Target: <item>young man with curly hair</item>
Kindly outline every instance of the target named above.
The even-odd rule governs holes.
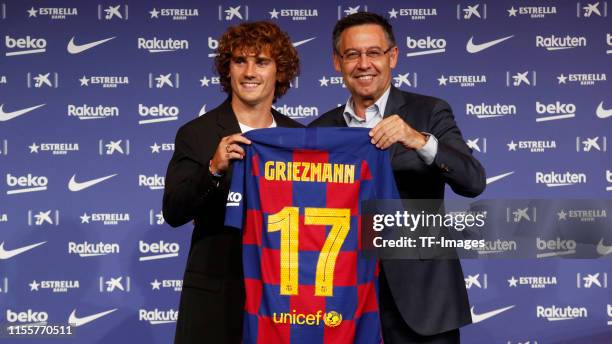
[[[183,283],[175,339],[175,343],[241,343],[242,335],[245,289],[243,279],[241,237],[240,232],[224,226],[225,208],[231,177],[231,161],[243,158],[245,152],[239,144],[250,144],[249,140],[240,134],[255,128],[282,127],[302,127],[298,123],[272,109],[272,103],[286,93],[292,79],[299,74],[299,57],[288,36],[277,25],[267,22],[255,22],[229,27],[220,40],[215,65],[223,90],[229,95],[225,102],[205,115],[187,123],[178,130],[175,142],[175,151],[167,169],[163,202],[163,215],[168,224],[176,228],[193,220],[194,228]]]

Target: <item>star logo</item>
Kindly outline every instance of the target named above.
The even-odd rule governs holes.
[[[320,85],[321,86],[328,86],[329,79],[324,76],[322,77],[324,78],[319,79]]]
[[[201,84],[201,87],[208,87],[210,82],[210,79],[205,76],[203,78],[199,80]]]
[[[509,284],[509,287],[517,287],[517,283],[518,281],[513,275],[512,278],[507,280]]]
[[[511,142],[507,144],[508,148],[508,151],[516,151],[516,149],[518,145],[512,140]]]
[[[278,16],[279,12],[274,8],[273,10],[269,12],[271,17],[271,19],[278,19]]]
[[[397,18],[398,11],[397,11],[393,8],[392,7],[391,11],[388,11],[390,18]]]
[[[150,282],[151,286],[152,286],[152,290],[160,290],[160,288],[161,282],[160,282],[156,279],[152,282]]]
[[[511,17],[516,17],[518,10],[517,10],[513,7],[510,8],[512,9],[507,10],[509,14],[508,16]]]
[[[150,147],[151,149],[151,153],[160,153],[160,148],[162,147],[155,142],[153,146],[152,144]]]
[[[149,11],[149,12],[151,16],[151,18],[159,18],[159,14],[160,12],[154,8],[152,9],[154,10]]]
[[[83,77],[79,79],[79,80],[81,84],[80,86],[88,86],[89,80],[86,76],[83,76]]]
[[[561,211],[557,213],[558,217],[558,221],[563,220],[567,220],[567,213],[562,209]]]
[[[445,78],[443,74],[441,77],[437,79],[439,83],[439,86],[443,85],[447,85],[447,82],[448,78]]]
[[[33,7],[29,10],[27,10],[28,14],[29,14],[28,17],[37,17],[37,10],[33,9],[35,8]]]
[[[410,73],[407,73],[403,74],[397,74],[399,75],[393,78],[395,82],[395,87],[400,87],[404,84],[406,84],[408,86],[412,86],[409,80],[408,81],[408,77]]]
[[[38,153],[39,151],[39,147],[41,146],[37,145],[35,144],[37,143],[32,143],[32,145],[28,146],[30,150],[30,153]]]
[[[31,291],[38,291],[39,289],[39,287],[40,283],[39,283],[34,280],[29,284],[29,285],[31,289]]]
[[[562,74],[557,77],[559,85],[560,84],[566,84],[567,77]]]
[[[91,216],[87,215],[87,213],[84,213],[81,217],[80,215],[81,221],[82,224],[87,223],[88,223],[89,225]]]

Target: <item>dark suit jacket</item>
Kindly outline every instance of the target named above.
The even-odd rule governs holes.
[[[175,343],[240,343],[242,338],[244,301],[245,295],[243,279],[241,235],[236,229],[224,227],[225,206],[231,179],[231,169],[225,175],[218,188],[208,172],[208,165],[222,137],[240,132],[240,128],[229,99],[218,107],[203,116],[188,122],[178,130],[175,142],[175,151],[167,169],[163,202],[163,214],[167,223],[175,228],[193,220],[194,225],[181,296],[175,339]],[[283,127],[303,127],[299,123],[273,110],[271,110],[277,125]]]
[[[402,91],[392,86],[386,106],[384,117],[397,114],[417,131],[430,133],[438,139],[438,150],[434,162],[428,166],[414,150],[408,150],[399,144],[395,144],[389,148],[395,178],[401,197],[408,199],[444,199],[445,184],[449,184],[453,191],[462,196],[474,197],[482,193],[486,185],[485,172],[480,163],[472,156],[470,148],[466,145],[456,124],[450,106],[445,102],[436,98]],[[444,332],[471,323],[471,318],[463,274],[459,260],[382,260],[382,266],[395,302],[406,323],[415,331],[423,335],[429,335]],[[344,105],[325,113],[309,126],[348,126],[343,116]]]

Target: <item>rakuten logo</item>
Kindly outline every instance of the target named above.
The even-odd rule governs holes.
[[[408,48],[412,50],[419,49],[419,51],[410,52],[405,56],[410,57],[432,54],[444,53],[447,44],[445,39],[439,39],[433,38],[429,36],[423,39],[414,39],[408,35],[407,37],[406,44]]]
[[[172,121],[178,120],[178,116],[180,112],[179,108],[175,106],[166,106],[162,104],[151,106],[146,106],[143,104],[138,104],[138,112],[140,116],[145,117],[157,117],[159,118],[145,119],[139,120],[139,125],[154,123]]]
[[[12,323],[46,324],[49,315],[45,312],[39,311],[35,311],[28,309],[23,312],[17,312],[7,309],[6,314],[6,318],[7,322]]]
[[[152,176],[141,175],[143,174],[139,175],[138,180],[139,186],[142,186],[147,187],[151,190],[160,190],[164,189],[165,185],[165,178],[162,176],[157,176],[159,175],[155,174]]]
[[[546,173],[540,172],[536,172],[536,184],[544,184],[548,187],[568,186],[578,184],[586,184],[586,174],[582,173],[574,173],[568,172],[562,173],[552,172]]]
[[[14,176],[9,173],[6,176],[6,183],[9,188],[16,188],[11,190],[7,190],[6,194],[9,195],[15,194],[22,193],[34,192],[47,190],[48,182],[48,178],[44,176],[35,176],[31,174],[27,174],[26,176]]]
[[[44,53],[46,50],[47,43],[45,39],[27,36],[24,38],[13,38],[7,35],[5,38],[5,45],[7,50],[14,49],[13,51],[9,51],[5,53],[5,56],[15,56],[20,55],[40,53]]]
[[[550,121],[555,120],[571,118],[575,117],[576,113],[576,105],[569,103],[565,104],[558,101],[552,104],[548,104],[540,103],[538,100],[536,103],[536,112],[541,115],[547,115],[536,118],[536,122]]]
[[[139,243],[139,250],[142,255],[139,259],[139,261],[143,261],[156,260],[175,257],[178,257],[179,253],[180,247],[178,243],[167,243],[162,240],[158,242],[152,243],[147,243],[141,240]]]

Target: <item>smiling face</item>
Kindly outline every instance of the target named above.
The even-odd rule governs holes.
[[[336,70],[342,74],[345,84],[352,94],[354,101],[361,103],[372,103],[382,96],[382,95],[389,86],[391,81],[391,70],[397,65],[398,48],[394,47],[380,57],[374,58],[369,57],[364,53],[369,50],[387,51],[390,47],[382,27],[375,24],[365,24],[351,27],[342,32],[338,47],[338,52],[334,54],[334,65]],[[348,61],[340,55],[346,56],[346,52],[356,51],[362,53],[360,57],[354,61]]]
[[[229,76],[231,84],[232,94],[232,98],[249,106],[256,106],[260,104],[267,104],[271,106],[274,96],[275,86],[277,78],[277,70],[275,61],[270,56],[269,49],[265,49],[259,54],[242,49],[238,49],[233,52],[229,67]]]

